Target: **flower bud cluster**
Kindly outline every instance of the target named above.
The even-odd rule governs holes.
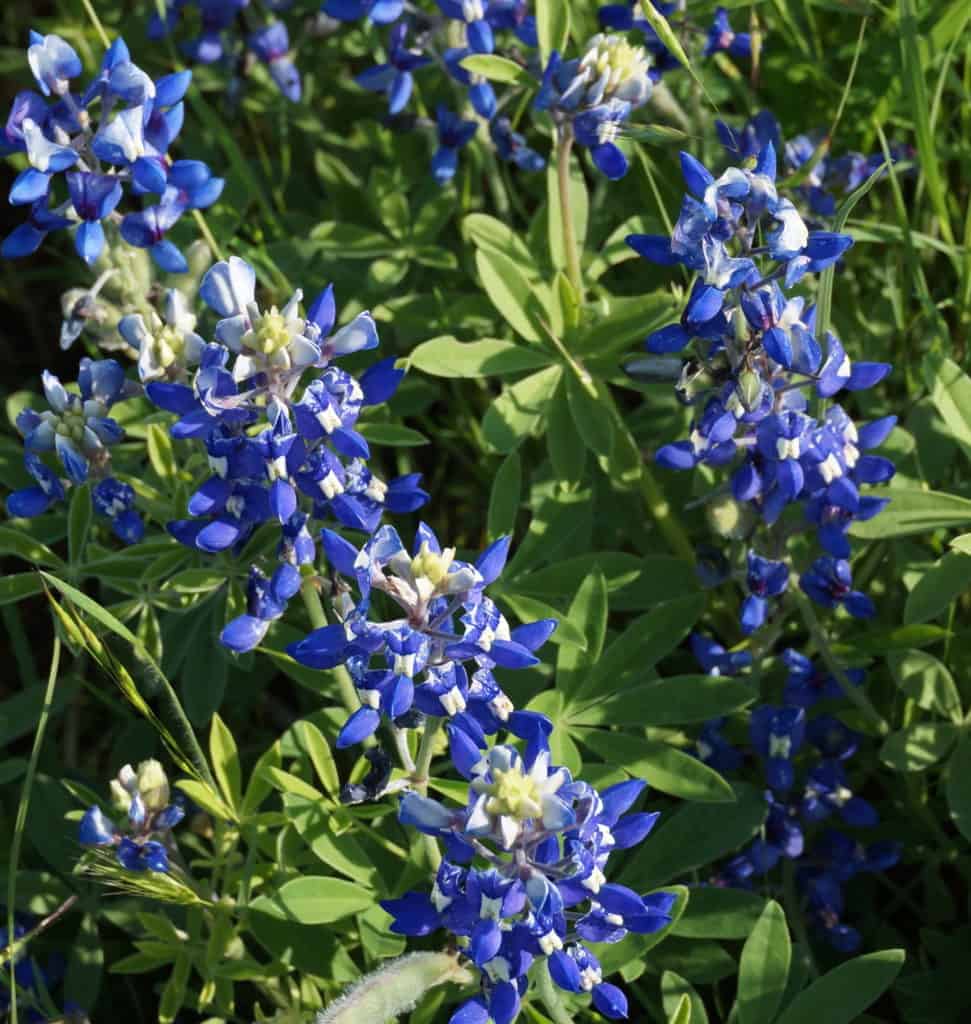
[[[191,81],[191,71],[176,72],[154,81],[132,61],[123,39],[116,40],[106,51],[99,72],[82,93],[72,92],[72,81],[83,73],[81,61],[71,46],[59,36],[32,33],[26,54],[40,92],[24,91],[15,96],[1,140],[5,152],[24,152],[28,164],[11,185],[10,203],[29,208],[29,218],[4,239],[0,251],[6,259],[31,255],[50,231],[74,226],[76,251],[90,265],[98,259],[105,246],[104,223],[114,224],[127,244],[146,249],[161,269],[178,274],[189,269],[183,254],[165,235],[186,211],[206,208],[217,200],[224,185],[201,160],[173,160],[168,151],[183,127],[183,98]],[[54,181],[62,174],[67,197],[60,201],[54,195]],[[123,215],[118,209],[126,196],[135,209]],[[160,197],[155,205],[147,203],[148,196]]]
[[[170,831],[184,818],[185,810],[180,797],[170,803],[169,781],[161,764],[154,759],[139,763],[137,770],[126,764],[110,784],[112,802],[116,811],[126,815],[125,827],[119,828],[96,804],[86,811],[80,824],[79,839],[83,846],[115,848],[118,863],[127,870],[165,872],[169,871],[169,855]]]

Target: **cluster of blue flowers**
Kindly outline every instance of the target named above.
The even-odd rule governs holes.
[[[646,103],[662,71],[678,65],[647,22],[635,17],[633,5],[614,5],[599,9],[603,27],[643,33],[644,45],[634,46],[620,34],[600,34],[589,41],[579,57],[567,60],[555,50],[541,67],[534,53],[521,53],[520,46],[533,50],[537,45],[536,23],[526,0],[437,0],[437,12],[426,12],[392,0],[326,0],[323,12],[341,21],[366,20],[391,27],[386,60],[360,74],[356,80],[364,88],[387,95],[389,115],[401,115],[413,92],[415,71],[432,64],[443,65],[452,80],[464,89],[474,114],[488,122],[490,138],[498,156],[525,171],[539,171],[547,163],[501,110],[515,94],[511,92],[498,99],[493,85],[485,77],[462,66],[467,57],[494,54],[502,32],[513,37],[502,55],[518,64],[539,86],[533,107],[550,115],[560,136],[566,131],[590,152],[595,164],[608,178],[617,179],[627,173],[627,158],[615,143],[632,111]],[[457,170],[459,151],[475,137],[479,123],[444,105],[438,104],[435,123],[438,143],[432,162],[432,174],[439,183],[449,182]],[[727,49],[738,54],[750,50],[748,36],[732,33],[724,10],[719,10],[704,55]],[[662,13],[670,13],[674,5],[655,4]]]
[[[79,826],[79,840],[85,847],[113,848],[118,862],[125,870],[164,872],[169,871],[169,849],[171,842],[171,830],[185,817],[185,807],[179,799],[171,801],[168,779],[160,763],[153,759],[140,763],[136,772],[129,764],[123,767],[111,784],[112,801],[117,811],[126,815],[125,828],[119,828],[96,804],[86,811]]]
[[[28,954],[22,949],[14,955],[13,980],[17,988],[19,1019],[29,1024],[48,1024],[51,1018],[44,1008],[45,1002],[50,1004],[50,992],[58,985],[65,975],[66,957],[56,950],[41,960]],[[29,936],[37,921],[32,915],[17,913],[15,917],[12,937],[6,925],[0,926],[0,949],[6,951]],[[6,1018],[10,1011],[9,965],[5,962],[4,967],[7,977],[4,984],[0,986],[0,1015]],[[74,1003],[66,1002],[64,1008],[66,1014],[78,1014],[78,1021],[84,1015]],[[6,923],[6,907],[0,907],[0,911]]]
[[[496,745],[475,760],[452,754],[456,768],[469,782],[467,805],[453,808],[410,791],[400,799],[399,820],[445,842],[447,852],[430,893],[414,891],[382,904],[393,917],[392,932],[419,937],[443,928],[457,937],[463,952],[481,973],[481,992],[457,1007],[449,1024],[509,1024],[517,1018],[532,963],[545,958],[552,981],[567,993],[590,993],[594,1007],[610,1020],[627,1017],[627,1001],[620,989],[604,980],[599,962],[585,943],[617,943],[629,933],[650,934],[670,924],[675,895],[664,891],[643,895],[606,879],[605,871],[611,852],[637,846],[652,829],[658,814],[644,812],[627,814],[644,787],[634,778],[599,791],[551,763],[545,731],[536,729],[523,754],[507,745]]]
[[[821,133],[802,133],[783,143],[778,120],[768,111],[760,111],[737,130],[720,121],[714,122],[721,142],[731,160],[755,159],[767,145],[772,145],[777,154],[781,153],[787,173],[794,174],[808,167],[806,175],[794,192],[811,215],[824,220],[835,215],[838,200],[855,190],[883,166],[885,159],[882,153],[867,155],[853,151],[837,156],[830,155],[830,140]],[[895,145],[890,148],[890,158],[894,163],[914,157],[911,147]]]
[[[202,65],[222,65],[228,69],[237,83],[249,60],[254,59],[263,64],[281,93],[290,101],[298,102],[302,94],[301,78],[295,64],[286,23],[276,18],[258,27],[251,26],[246,19],[250,0],[166,0],[163,14],[153,13],[148,26],[149,38],[155,40],[166,38],[186,21],[194,24],[199,34],[181,42],[180,48],[187,59]],[[292,6],[292,0],[263,0],[263,5],[273,14],[283,12]]]
[[[375,732],[384,717],[397,727],[407,726],[424,716],[446,718],[455,759],[478,761],[487,737],[504,727],[525,740],[550,725],[542,715],[516,710],[493,676],[494,666],[513,669],[530,667],[539,661],[532,652],[544,643],[556,627],[556,620],[542,620],[513,629],[483,590],[501,574],[509,547],[508,536],[496,541],[472,564],[456,560],[454,548],[443,550],[433,531],[422,523],[410,554],[392,526],[382,526],[360,550],[333,532],[324,529],[322,537],[327,560],[336,573],[334,603],[340,622],[318,629],[288,649],[295,659],[311,668],[329,668],[346,663],[363,704],[346,722],[337,739],[338,748],[359,743]],[[380,620],[376,597],[384,593],[397,613],[394,619]],[[354,581],[359,596],[355,599],[342,576]]]
[[[759,837],[720,869],[711,882],[722,886],[751,887],[755,878],[765,878],[784,858],[798,863],[795,876],[812,927],[842,954],[854,952],[862,942],[859,932],[843,920],[843,885],[860,873],[885,871],[899,861],[901,844],[891,841],[862,842],[856,835],[879,824],[875,807],[850,789],[847,769],[863,738],[831,713],[815,707],[844,697],[839,681],[814,661],[790,648],[781,654],[788,671],[781,705],[761,705],[752,712],[749,725],[750,753],[760,761],[769,814]],[[723,774],[734,775],[742,768],[746,755],[723,736],[724,719],[716,719],[705,724],[697,742],[697,757]],[[707,674],[734,675],[752,663],[749,652],[729,652],[706,636],[695,634],[691,639],[693,653]],[[850,668],[844,672],[851,686],[862,686],[865,672]],[[833,819],[854,830],[852,836],[829,826]]]
[[[123,39],[116,40],[106,52],[98,73],[82,93],[72,92],[72,81],[83,73],[80,58],[64,38],[32,32],[27,52],[28,61],[40,92],[24,91],[15,96],[2,138],[3,151],[25,153],[28,165],[16,178],[8,195],[12,204],[29,208],[28,219],[4,239],[0,252],[8,259],[32,254],[51,230],[75,228],[75,248],[89,265],[96,261],[105,247],[105,223],[115,224],[125,242],[148,250],[162,270],[179,273],[188,269],[184,256],[166,236],[185,211],[208,207],[220,196],[224,183],[200,160],[173,160],[168,152],[183,125],[183,98],[191,80],[191,71],[177,72],[154,81],[132,61]],[[65,199],[55,197],[55,179],[63,175]],[[123,215],[119,208],[127,195],[136,209]],[[146,205],[146,198],[158,197],[157,203]]]
[[[859,392],[881,381],[890,370],[889,364],[852,361],[834,332],[826,332],[825,351],[815,336],[815,310],[801,297],[786,293],[805,276],[834,264],[852,244],[850,236],[808,228],[792,202],[777,192],[775,148],[769,142],[754,159],[727,170],[717,179],[688,153],[680,156],[688,190],[671,237],[632,234],[626,241],[643,257],[661,265],[681,264],[697,273],[681,319],[652,333],[645,343],[650,356],[630,363],[631,373],[651,375],[691,344],[694,354],[680,363],[677,392],[682,401],[698,408],[688,439],[662,446],[655,457],[660,465],[682,471],[700,465],[732,468],[727,489],[751,523],[749,538],[760,521],[772,529],[792,506],[802,511],[802,522],[791,529],[812,528],[824,552],[799,578],[803,591],[824,607],[844,606],[852,616],[872,616],[872,602],[853,587],[847,532],[852,521],[870,519],[886,505],[886,500],[861,493],[861,486],[888,482],[895,470],[889,459],[867,453],[884,441],[897,420],[892,415],[860,426],[836,403],[823,412],[821,403],[841,391]],[[769,552],[748,548],[741,622],[747,634],[763,626],[773,603],[789,587],[790,567],[774,553],[784,545],[770,530]]]
[[[140,392],[140,388],[126,378],[124,369],[114,360],[92,360],[86,357],[81,359],[76,392],[66,388],[56,376],[46,371],[41,378],[49,409],[39,413],[27,407],[17,415],[16,426],[24,437],[26,470],[35,481],[34,485],[11,493],[6,500],[10,516],[35,517],[66,498],[67,486],[82,484],[89,480],[97,481],[92,491],[92,501],[97,511],[108,518],[116,535],[128,544],[141,540],[145,527],[134,507],[135,494],[131,486],[112,477],[111,448],[124,438],[123,428],[108,414],[114,405]],[[66,480],[42,460],[40,453],[55,453]]]
[[[680,66],[679,61],[663,43],[647,19],[639,15],[639,4],[649,2],[655,10],[665,18],[669,18],[686,4],[668,3],[658,0],[628,0],[624,3],[610,4],[600,7],[598,13],[600,24],[605,28],[619,31],[639,33],[652,58],[651,76],[654,81],[659,81],[665,71],[675,70]],[[709,57],[720,52],[728,52],[731,56],[749,58],[752,52],[752,41],[750,33],[736,33],[732,28],[726,9],[719,7],[707,32],[702,57]],[[685,23],[685,28],[695,28]]]

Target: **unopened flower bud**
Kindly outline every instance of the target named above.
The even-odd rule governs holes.
[[[164,769],[158,760],[150,759],[139,764],[137,779],[138,790],[147,810],[151,812],[159,811],[168,805],[170,793],[169,783]]]

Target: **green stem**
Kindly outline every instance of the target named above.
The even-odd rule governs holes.
[[[92,0],[82,0],[82,4],[88,17],[99,37],[103,45],[107,49],[110,45],[110,40],[104,27],[91,1]]]
[[[44,702],[39,718],[23,786],[20,795],[9,856],[7,895],[7,928],[8,940],[12,943],[15,932],[15,912],[18,865],[30,796],[49,717],[52,709],[61,651],[60,637],[55,630],[50,671],[44,697]],[[16,958],[12,955],[9,962],[10,980],[10,1006],[9,1011],[11,1024],[17,1024],[18,1018],[17,1005]]]
[[[806,963],[812,977],[818,976],[818,970],[812,953],[812,949],[805,925],[803,909],[798,897],[795,882],[795,872],[793,862],[786,858],[783,862],[783,896],[786,912],[786,916],[796,940],[804,952]]]
[[[313,576],[306,576],[301,584],[300,593],[314,630],[326,627],[328,623],[317,585],[317,578]],[[338,686],[342,703],[349,712],[354,713],[360,708],[361,704],[354,684],[345,666],[340,665],[330,670]]]
[[[224,256],[221,248],[212,233],[202,213],[199,209],[193,209],[192,214],[203,237],[216,260],[223,260]]]
[[[675,516],[671,507],[654,477],[649,466],[643,464],[641,474],[641,491],[648,511],[674,554],[693,563],[695,559],[694,549],[684,528]]]
[[[570,160],[574,138],[572,128],[569,124],[565,123],[558,126],[557,170],[563,241],[567,266],[567,276],[582,305],[583,299],[583,286],[579,253],[577,247],[570,190]]]
[[[810,600],[800,590],[792,590],[791,596],[798,609],[809,632],[827,668],[837,681],[844,694],[873,725],[879,736],[886,736],[889,732],[889,726],[866,695],[849,681],[844,670],[835,657]]]
[[[443,724],[443,719],[436,717],[428,717],[426,722],[415,761],[415,769],[412,775],[413,786],[422,796],[427,795],[431,761],[433,757],[436,738]],[[433,871],[437,872],[442,859],[438,843],[434,836],[423,834],[422,838]]]
[[[546,959],[544,957],[536,971],[537,993],[555,1024],[572,1024],[573,1018],[564,1006],[562,1000],[553,983],[549,971]]]

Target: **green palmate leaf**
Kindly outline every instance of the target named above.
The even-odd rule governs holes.
[[[571,732],[578,741],[592,750],[609,763],[620,765],[632,776],[648,779],[654,788],[686,800],[713,803],[734,803],[736,798],[731,786],[715,771],[696,758],[668,744],[625,733],[587,728],[577,728]]]
[[[533,278],[538,274],[528,247],[521,237],[514,232],[506,223],[486,214],[474,213],[465,217],[462,222],[462,228],[477,248],[487,250],[498,255],[512,258],[516,264],[528,277]]]
[[[56,568],[63,565],[63,560],[44,544],[39,542],[20,530],[5,526],[0,526],[0,555],[13,555],[25,561],[44,566]]]
[[[504,454],[512,451],[536,430],[547,409],[560,379],[561,369],[555,366],[550,366],[506,388],[490,407],[483,420],[482,427],[484,438],[497,451]]]
[[[471,378],[518,373],[551,365],[551,359],[543,352],[505,341],[489,339],[473,342],[461,342],[449,335],[429,340],[416,347],[408,357],[408,364],[434,376],[450,378]]]
[[[971,380],[953,361],[930,352],[924,359],[922,366],[924,379],[932,400],[951,433],[966,455],[971,459]]]
[[[192,799],[198,806],[217,819],[231,822],[236,820],[235,812],[219,795],[212,787],[198,780],[183,779],[177,781],[176,785]]]
[[[958,551],[951,551],[946,554],[926,572],[909,593],[904,607],[904,622],[908,624],[923,623],[946,612],[953,601],[968,591],[971,586],[971,555]]]
[[[702,722],[741,709],[755,700],[759,694],[747,683],[738,679],[700,675],[670,677],[630,688],[569,711],[568,716],[571,723],[581,725],[596,725],[632,719],[642,725],[661,726]]]
[[[971,522],[971,501],[953,494],[900,487],[891,489],[888,493],[892,500],[889,506],[878,516],[867,522],[855,522],[850,529],[851,535],[862,539],[885,539],[925,533],[942,528],[967,527]]]
[[[791,946],[785,914],[778,902],[769,901],[743,948],[740,961],[737,999],[739,1024],[772,1024],[785,992],[791,957]]]
[[[348,833],[340,834],[335,833],[330,811],[325,802],[318,798],[309,800],[295,794],[284,795],[284,805],[288,819],[327,870],[337,871],[370,890],[379,885],[380,879],[372,859],[354,836]]]
[[[517,452],[512,452],[503,461],[494,479],[489,502],[487,521],[487,532],[490,539],[513,533],[520,504],[522,485],[522,466],[520,457]]]
[[[359,422],[357,426],[358,430],[370,444],[393,447],[416,447],[429,444],[428,438],[418,431],[400,424],[375,422]]]
[[[387,235],[373,229],[360,227],[348,223],[324,222],[313,227],[310,237],[321,250],[338,252],[343,258],[354,259],[371,259],[385,254],[397,247]]]
[[[532,88],[536,86],[536,81],[523,66],[510,59],[494,54],[473,54],[459,61],[461,67],[472,74],[479,75],[493,81],[524,86]]]
[[[373,895],[357,884],[330,876],[307,876],[291,880],[280,887],[276,893],[262,895],[251,903],[251,909],[282,919],[310,925],[328,924],[369,908],[373,902]]]
[[[173,443],[165,426],[159,423],[153,423],[148,426],[146,436],[147,449],[150,462],[156,474],[163,480],[172,480],[178,475],[178,465]]]
[[[639,892],[665,884],[672,879],[707,865],[742,846],[762,827],[767,811],[764,794],[755,787],[740,783],[733,786],[735,803],[721,805],[697,803],[688,804],[665,816],[650,838],[632,857],[620,880]],[[616,759],[623,762],[621,751]]]
[[[891,949],[861,956],[842,964],[822,977],[798,994],[777,1020],[778,1024],[850,1024],[891,985],[899,972],[905,957],[903,950]]]
[[[69,559],[72,565],[82,564],[84,557],[84,552],[93,516],[93,509],[91,497],[91,487],[88,482],[74,489],[71,499],[68,517],[68,545]]]
[[[339,776],[331,749],[320,729],[312,722],[305,720],[294,725],[293,730],[297,744],[308,756],[320,781],[330,795],[336,799],[340,790]]]
[[[537,32],[541,58],[545,65],[554,50],[562,54],[566,48],[570,33],[570,5],[562,0],[536,0],[535,9]]]
[[[704,606],[704,598],[699,595],[662,604],[634,621],[622,635],[612,643],[590,672],[583,679],[574,696],[576,705],[591,703],[641,680],[644,673],[678,645],[697,620]]]
[[[697,992],[689,982],[674,971],[667,970],[662,973],[661,982],[662,1001],[665,1012],[669,1019],[674,1019],[681,1009],[684,1000],[687,999],[690,1005],[690,1018],[691,1024],[708,1024],[708,1016],[703,1001]]]
[[[0,605],[16,603],[25,598],[40,593],[43,589],[43,581],[37,573],[27,572],[28,573],[12,574],[0,578]]]
[[[589,386],[596,390],[596,396],[571,373],[566,375],[566,388],[569,406],[577,429],[586,446],[597,455],[609,456],[613,448],[614,438],[612,411],[607,399],[606,385],[599,381],[592,381]]]
[[[478,249],[475,256],[476,266],[484,289],[495,307],[512,328],[527,341],[539,343],[541,335],[534,323],[531,311],[532,294],[528,280],[514,260],[498,252]]]
[[[581,482],[586,461],[586,448],[578,431],[567,397],[567,376],[561,380],[550,406],[546,436],[548,449],[554,472],[560,482],[574,486]]]
[[[242,773],[237,746],[232,734],[218,714],[213,714],[210,727],[209,748],[213,771],[224,799],[230,807],[238,810],[242,804]]]
[[[965,735],[949,759],[946,791],[948,804],[952,818],[965,839],[971,842],[971,736]]]
[[[586,637],[583,648],[560,645],[556,667],[557,691],[567,699],[582,685],[583,678],[600,657],[606,633],[608,606],[606,581],[601,571],[594,569],[579,587],[566,617]]]
[[[691,1024],[692,1020],[692,1005],[689,997],[686,993],[680,999],[673,1012],[668,1015],[668,1024]]]
[[[963,719],[961,700],[958,689],[948,668],[931,654],[918,650],[891,653],[887,659],[893,676],[900,689],[923,708],[936,711],[951,718],[955,722],[960,724]]]
[[[675,935],[690,938],[733,939],[746,938],[751,934],[765,906],[765,898],[744,890],[711,886],[698,888],[693,894],[689,905],[674,931]]]
[[[904,772],[922,771],[940,762],[948,755],[959,735],[959,726],[953,723],[941,722],[918,722],[909,725],[887,737],[880,751],[881,760],[897,771]]]

